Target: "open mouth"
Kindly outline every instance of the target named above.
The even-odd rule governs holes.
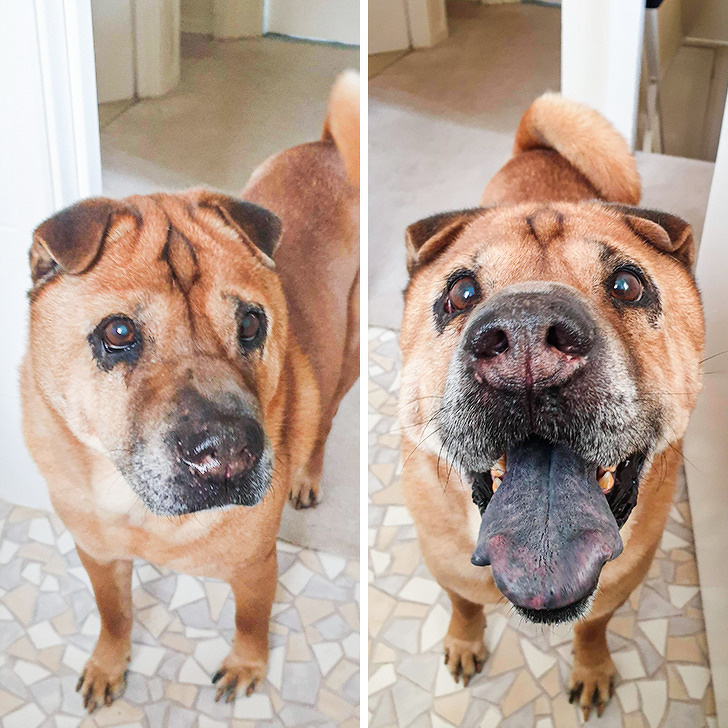
[[[473,500],[480,508],[482,521],[472,563],[478,566],[491,565],[496,585],[524,617],[535,622],[555,623],[577,619],[588,611],[603,565],[621,554],[623,546],[619,532],[637,501],[639,479],[645,459],[641,453],[636,453],[616,464],[595,465],[588,463],[563,444],[553,444],[537,437],[533,437],[510,446],[488,471],[473,474]]]

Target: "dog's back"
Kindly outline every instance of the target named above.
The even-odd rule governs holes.
[[[491,180],[484,191],[481,202],[485,206],[502,203],[527,201],[538,202],[596,199],[632,205],[638,204],[642,192],[635,162],[624,139],[604,117],[588,107],[553,94],[544,94],[532,104],[522,118],[517,131],[512,157]]]
[[[353,359],[358,372],[359,190],[359,111],[358,76],[351,71],[340,76],[332,90],[322,139],[285,150],[266,161],[254,172],[242,193],[244,198],[273,211],[282,220],[283,234],[275,256],[276,267],[282,280],[288,306],[291,326],[312,366],[320,387],[322,408],[334,407],[357,376],[346,375],[341,379],[332,375],[348,368],[347,363]]]

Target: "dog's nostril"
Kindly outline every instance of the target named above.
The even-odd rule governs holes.
[[[476,355],[480,357],[492,358],[501,354],[507,350],[509,346],[508,338],[505,332],[501,328],[489,330],[480,335],[475,343],[474,348]]]
[[[584,337],[579,335],[562,324],[556,324],[549,327],[546,336],[546,341],[547,345],[565,354],[573,356],[580,356],[586,353],[589,348],[589,343]]]

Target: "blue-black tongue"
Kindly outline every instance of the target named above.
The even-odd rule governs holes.
[[[551,445],[540,439],[533,438],[508,449],[506,453],[506,472],[501,485],[491,499],[483,515],[472,563],[479,566],[491,565],[496,586],[515,605],[525,610],[557,610],[569,607],[587,598],[595,590],[602,567],[621,553],[623,546],[618,526],[595,477],[596,469],[562,445]]]

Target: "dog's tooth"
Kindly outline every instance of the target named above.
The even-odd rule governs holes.
[[[498,488],[501,484],[502,483],[502,479],[498,477],[494,477],[493,479],[492,486],[492,492],[495,493]]]
[[[490,470],[491,476],[493,479],[498,478],[502,479],[505,474],[506,470],[506,456],[507,455],[503,454]]]
[[[608,472],[614,474],[618,466],[614,465],[612,466],[599,466],[597,473],[597,480],[601,479],[604,474]]]
[[[614,484],[614,476],[612,472],[606,471],[598,480],[600,488],[605,494],[609,493],[612,489]]]

